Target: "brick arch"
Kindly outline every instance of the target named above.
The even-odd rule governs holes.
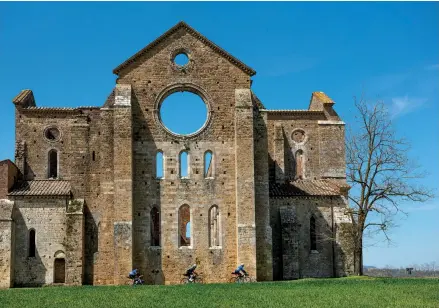
[[[179,247],[184,246],[190,246],[194,243],[191,235],[194,233],[192,232],[193,228],[191,220],[190,206],[188,204],[184,204],[182,205],[181,205],[178,211],[178,245]],[[190,223],[190,235],[188,238],[187,234],[188,230],[187,229],[188,223]]]
[[[217,247],[221,246],[220,239],[220,213],[219,208],[217,205],[213,205],[209,208],[208,215],[208,221],[209,223],[208,227],[209,235],[209,247]]]
[[[160,210],[157,206],[153,206],[150,211],[150,242],[151,240],[150,245],[153,246],[160,246],[161,229],[161,225]]]
[[[50,178],[58,178],[59,176],[59,151],[56,149],[53,148],[49,150],[47,155],[48,159],[47,172],[47,177]]]
[[[295,179],[304,179],[305,167],[305,160],[304,153],[302,149],[300,149],[295,152],[294,162],[295,160]]]
[[[204,152],[203,159],[203,173],[205,178],[209,178],[214,177],[214,156],[213,151],[209,150],[207,150]],[[205,160],[210,153],[210,161],[208,162]]]

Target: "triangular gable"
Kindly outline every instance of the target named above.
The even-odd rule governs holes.
[[[184,22],[181,21],[151,43],[128,59],[113,70],[113,73],[117,75],[124,69],[129,66],[137,60],[143,55],[162,42],[167,38],[179,30],[184,29],[208,46],[212,48],[213,50],[227,59],[232,63],[251,76],[255,75],[257,73],[253,69],[246,65],[238,59],[227,52],[223,49],[218,46]]]

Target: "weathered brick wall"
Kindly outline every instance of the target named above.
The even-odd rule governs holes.
[[[54,256],[59,251],[66,252],[66,243],[67,245],[66,230],[67,226],[66,217],[67,200],[64,198],[37,198],[39,197],[28,198],[16,197],[13,217],[15,222],[15,256],[14,277],[15,285],[20,286],[33,286],[53,283],[54,275]],[[28,257],[29,247],[29,232],[32,228],[36,231],[36,235],[35,239],[36,249],[35,257]]]
[[[69,129],[74,120],[75,113],[71,111],[44,111],[36,109],[16,109],[16,145],[24,141],[26,142],[26,149],[24,154],[26,157],[24,178],[28,180],[39,179],[48,179],[48,152],[53,149],[57,150],[59,154],[58,158],[59,166],[58,177],[66,180],[70,179],[71,166],[70,168],[71,158],[70,139],[71,135]],[[45,129],[52,126],[56,126],[60,132],[60,136],[58,140],[52,141],[47,140],[44,136]],[[17,157],[20,153],[16,150],[16,162],[19,162],[21,157]],[[17,163],[17,166],[21,165]]]
[[[345,145],[345,134],[344,123],[340,121],[319,121],[319,125],[318,129],[320,138],[320,148],[319,155],[321,174],[322,177],[327,177],[345,179],[346,177]]]
[[[0,288],[8,288],[13,285],[14,277],[14,252],[13,248],[15,244],[14,223],[12,219],[12,214],[14,203],[15,202],[4,199],[0,199]]]
[[[304,112],[298,113],[273,113],[268,111],[268,121],[267,125],[268,135],[268,149],[271,160],[270,173],[270,180],[273,181],[278,178],[281,182],[283,179],[290,180],[295,180],[295,153],[299,150],[303,150],[304,162],[304,179],[317,179],[321,178],[320,165],[321,157],[320,138],[318,120],[325,120],[323,113],[308,113]],[[305,139],[298,143],[293,140],[293,132],[297,130],[305,131]]]
[[[0,162],[0,199],[6,199],[8,193],[15,183],[19,176],[19,173],[17,168],[12,162],[8,160],[5,160]]]
[[[335,258],[344,258],[344,250],[340,249],[340,242],[337,238],[337,231],[336,226],[337,222],[345,219],[343,210],[346,206],[346,201],[340,197],[296,197],[292,198],[270,199],[271,223],[273,231],[273,268],[275,280],[312,277],[324,277],[343,276],[345,266]],[[316,220],[317,246],[317,251],[311,251],[310,242],[310,218],[312,214]],[[280,216],[283,211],[284,217]],[[337,209],[332,212],[332,208]]]

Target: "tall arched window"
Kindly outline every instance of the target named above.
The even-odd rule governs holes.
[[[179,156],[180,172],[180,177],[183,178],[188,177],[189,172],[188,163],[188,152],[186,151],[182,151]]]
[[[313,250],[317,250],[317,244],[316,227],[316,222],[314,216],[311,216],[310,221],[310,249]]]
[[[179,212],[179,246],[190,246],[191,244],[191,231],[190,229],[191,227],[190,206],[185,204],[180,207]]]
[[[304,161],[303,152],[302,150],[298,150],[296,153],[295,157],[296,165],[295,172],[296,170],[296,179],[303,179],[304,171]]]
[[[36,249],[35,236],[35,234],[36,236],[34,228],[29,231],[29,239],[28,256],[31,257],[35,257]]]
[[[213,177],[213,155],[211,151],[209,150],[205,152],[204,157],[204,177],[206,178]]]
[[[151,221],[150,226],[151,224],[151,246],[160,246],[160,214],[159,210],[155,207],[153,207],[150,212],[150,217]]]
[[[164,176],[164,165],[163,152],[159,151],[158,151],[156,155],[156,178],[163,178]]]
[[[48,156],[48,178],[57,178],[58,176],[58,152],[54,149],[53,149],[49,151]]]
[[[215,247],[220,246],[219,235],[219,213],[218,206],[214,205],[210,208],[209,213],[209,246],[211,247]]]

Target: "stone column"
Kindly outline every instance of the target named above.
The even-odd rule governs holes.
[[[14,278],[13,280],[14,266],[14,251],[15,247],[14,242],[14,222],[12,218],[12,213],[14,205],[14,202],[6,199],[0,199],[0,288],[8,288],[13,286]]]
[[[92,213],[98,230],[98,252],[94,252],[93,259],[93,284],[97,285],[114,284],[114,275],[115,255],[113,242],[114,232],[114,220],[116,216],[114,208],[114,173],[113,169],[114,153],[114,140],[113,135],[114,125],[113,116],[114,108],[101,108],[101,135],[99,159],[100,163],[100,185],[99,208]]]
[[[114,234],[115,264],[115,284],[123,284],[126,280],[127,273],[132,270],[132,223],[133,189],[133,169],[132,122],[131,97],[131,85],[117,84],[115,91],[115,100],[113,116],[114,122],[114,158],[113,162],[114,166]]]
[[[84,217],[83,215],[84,203],[83,199],[70,200],[67,207],[66,220],[66,285],[82,285],[83,278],[84,234]]]
[[[280,213],[282,233],[282,245],[283,267],[283,279],[285,280],[296,279],[300,278],[299,255],[299,236],[298,234],[299,230],[298,226],[297,219],[296,207],[286,206],[279,209]]]
[[[85,198],[86,192],[88,164],[89,164],[89,125],[87,119],[87,115],[81,114],[75,117],[74,123],[71,127],[71,135],[70,142],[71,156],[68,162],[64,162],[70,164],[70,167],[61,165],[63,162],[60,160],[59,172],[58,176],[63,177],[63,171],[70,169],[72,189],[73,195],[77,198]]]
[[[254,171],[254,152],[253,121],[253,109],[251,97],[251,91],[248,89],[235,89],[235,164],[236,197],[237,241],[237,263],[245,263],[246,268],[252,275],[256,275],[256,236],[255,213],[255,194]]]
[[[267,113],[263,113],[255,112],[254,123],[254,140],[255,144],[254,148],[255,154],[255,197],[256,228],[257,250],[257,281],[269,281],[273,280],[272,247],[272,230],[270,224],[269,186],[268,153],[267,118]]]
[[[274,147],[274,153],[275,173],[275,177],[276,183],[283,183],[285,180],[285,155],[284,151],[285,151],[283,131],[282,127],[279,123],[275,126]]]

